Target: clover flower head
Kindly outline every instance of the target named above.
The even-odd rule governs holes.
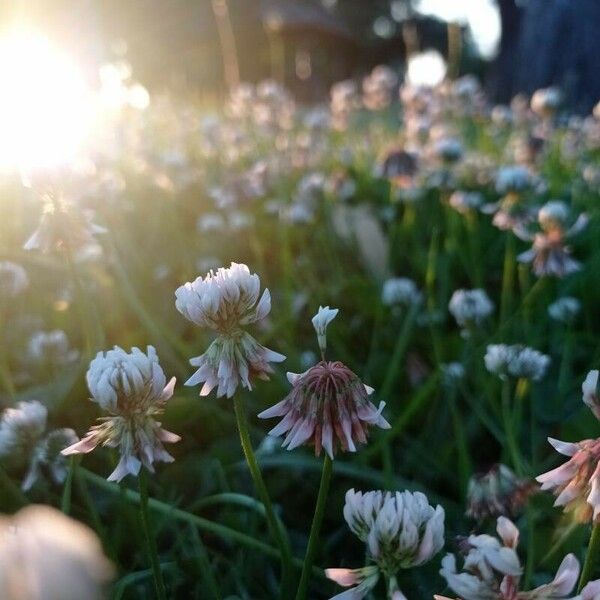
[[[492,313],[494,306],[486,293],[483,289],[463,290],[461,289],[454,292],[449,303],[449,310],[454,317],[460,327],[467,327],[478,326]]]
[[[558,227],[563,228],[568,220],[570,212],[566,203],[560,200],[551,200],[545,204],[539,209],[538,218],[540,225],[544,230],[552,229]]]
[[[542,379],[545,375],[550,362],[550,357],[536,350],[526,346],[518,345],[493,344],[487,346],[484,362],[488,371],[502,378],[509,376],[529,379],[535,381]]]
[[[340,599],[345,598],[364,598],[376,584],[381,573],[390,578],[400,570],[422,565],[432,559],[441,549],[444,543],[444,524],[445,514],[442,506],[432,507],[426,496],[420,492],[394,492],[372,491],[364,493],[350,489],[346,494],[344,517],[351,531],[367,545],[369,561],[376,563],[361,569],[328,569],[326,575],[344,587],[357,586],[343,594],[334,597]],[[394,598],[405,598],[400,590],[396,590]]]
[[[452,137],[443,137],[435,142],[433,150],[436,156],[445,163],[450,164],[454,163],[461,159],[464,153],[464,148],[462,143],[459,139]]]
[[[496,191],[502,195],[510,193],[520,193],[531,187],[533,180],[531,173],[526,167],[518,165],[508,165],[500,168],[496,176]]]
[[[79,352],[75,349],[71,348],[66,334],[63,330],[57,329],[49,331],[38,331],[33,334],[29,340],[27,348],[27,356],[34,364],[43,365],[47,365],[57,367],[69,365],[78,360]]]
[[[566,323],[572,323],[580,312],[581,308],[581,303],[577,298],[566,296],[558,299],[548,307],[548,313],[551,318],[556,321]]]
[[[188,282],[176,290],[176,307],[187,319],[198,325],[215,331],[218,335],[204,354],[191,359],[189,363],[199,368],[185,384],[190,386],[204,383],[199,395],[206,396],[217,386],[217,396],[232,397],[240,384],[251,390],[251,377],[266,379],[274,371],[269,363],[283,361],[286,357],[260,345],[243,327],[262,320],[269,314],[271,307],[271,296],[267,288],[260,297],[260,280],[257,274],[251,274],[247,265],[232,263],[229,268],[220,268],[215,272],[211,271],[204,278],[199,277],[193,282]]]
[[[76,600],[99,600],[104,597],[104,585],[112,578],[113,568],[103,553],[100,542],[94,532],[82,524],[47,506],[31,505],[12,516],[0,516],[0,597],[6,600],[43,600],[47,599]]]
[[[286,434],[283,444],[289,451],[303,444],[313,445],[317,456],[324,450],[332,460],[338,446],[344,451],[356,452],[356,442],[366,443],[369,426],[375,426],[386,429],[391,427],[381,414],[385,405],[382,401],[377,409],[367,398],[374,390],[362,383],[358,376],[340,361],[332,362],[321,361],[302,374],[287,373],[287,377],[292,386],[290,393],[280,402],[259,414],[259,418],[284,417],[268,434],[275,436]]]
[[[108,480],[121,481],[128,473],[137,476],[142,465],[152,473],[154,461],[173,462],[173,457],[164,450],[163,443],[173,443],[180,440],[178,436],[161,428],[161,424],[155,418],[164,412],[164,406],[172,396],[175,384],[175,377],[166,384],[166,378],[159,364],[155,349],[149,345],[146,353],[134,347],[129,354],[119,346],[105,353],[100,352],[91,363],[86,376],[87,382],[92,398],[109,416],[100,419],[100,424],[92,427],[82,440],[61,451],[64,456],[81,453],[89,453],[99,445],[117,448],[120,454],[120,461]]]
[[[20,402],[15,408],[7,408],[2,414],[0,420],[0,458],[5,460],[9,458],[17,463],[28,457],[46,429],[47,417],[47,408],[37,400]]]
[[[518,477],[510,468],[503,464],[498,464],[491,467],[487,472],[473,475],[469,481],[467,493],[467,516],[480,521],[488,517],[515,516],[519,510],[525,503],[533,490],[535,484],[528,479]]]
[[[516,551],[519,539],[519,532],[515,525],[506,517],[499,517],[497,521],[497,538],[489,535],[470,535],[463,546],[466,550],[462,572],[458,570],[456,557],[452,554],[447,554],[443,560],[440,572],[450,588],[463,600],[524,600],[560,598],[566,598],[576,584],[579,573],[579,564],[574,555],[568,554],[563,560],[554,578],[550,583],[542,585],[529,592],[519,591],[522,567]],[[442,596],[435,595],[436,600],[449,600]]]
[[[396,277],[385,280],[382,291],[382,303],[387,306],[401,305],[406,307],[419,305],[422,301],[422,294],[417,287],[414,281],[410,279],[402,277]]]

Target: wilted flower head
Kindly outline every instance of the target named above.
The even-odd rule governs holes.
[[[344,517],[351,531],[367,545],[369,560],[375,563],[380,572],[389,577],[394,576],[400,570],[422,565],[432,559],[441,549],[444,543],[444,524],[445,514],[442,506],[432,507],[425,495],[420,492],[390,492],[374,491],[363,493],[350,489],[346,494]],[[362,599],[377,582],[378,573],[371,567],[368,572],[364,569],[353,570],[347,569],[335,569],[327,570],[327,576],[344,586],[358,585],[348,597]],[[345,595],[335,596],[341,599]]]
[[[64,248],[76,250],[94,241],[94,235],[106,232],[106,229],[93,223],[93,213],[88,210],[83,210],[61,197],[53,195],[49,195],[44,198],[44,208],[38,228],[24,245],[24,250],[39,250],[45,253]]]
[[[301,374],[288,373],[287,377],[292,385],[292,390],[282,401],[259,414],[259,418],[283,417],[282,421],[268,433],[275,436],[286,434],[282,445],[290,450],[304,444],[313,445],[318,456],[323,448],[332,459],[338,445],[344,451],[356,452],[355,442],[366,443],[369,426],[377,426],[386,430],[390,426],[381,413],[386,403],[381,402],[378,410],[367,398],[374,390],[363,384],[356,374],[339,361],[333,362],[322,361]]]
[[[467,496],[467,516],[480,521],[488,517],[508,516],[513,517],[525,503],[528,497],[533,491],[534,483],[527,479],[518,477],[510,468],[503,464],[497,464],[486,472],[473,475],[469,481]]]
[[[0,261],[0,298],[13,298],[21,294],[29,286],[29,280],[27,273],[23,267],[10,261]]]
[[[503,378],[510,376],[518,378],[524,378],[537,381],[543,378],[550,363],[550,357],[538,351],[526,346],[518,345],[493,344],[487,346],[486,353],[484,357],[485,364],[488,371]]]
[[[556,321],[567,323],[572,323],[581,310],[581,304],[579,300],[573,297],[565,296],[557,300],[548,307],[548,313],[550,317]]]
[[[474,289],[472,290],[456,290],[453,294],[449,303],[449,310],[456,320],[459,327],[469,327],[478,326],[492,313],[494,306],[484,289]]]
[[[498,538],[487,535],[470,535],[465,542],[466,552],[462,573],[458,571],[456,557],[450,553],[443,559],[440,573],[450,588],[464,600],[536,600],[566,598],[575,586],[579,573],[579,564],[574,555],[570,554],[564,558],[552,582],[540,586],[529,592],[519,591],[522,568],[516,550],[519,539],[519,531],[511,521],[504,517],[499,517],[497,521]],[[435,595],[436,600],[450,600],[442,596]]]
[[[91,428],[82,440],[62,451],[64,455],[88,453],[99,445],[119,449],[120,461],[108,480],[119,481],[128,474],[137,476],[142,465],[153,473],[155,461],[172,462],[173,458],[164,450],[163,443],[173,443],[180,440],[178,436],[161,428],[155,417],[163,413],[166,402],[171,398],[175,384],[175,377],[166,384],[166,378],[159,364],[155,349],[148,345],[146,354],[134,347],[129,354],[119,347],[104,353],[100,352],[91,363],[86,378],[92,398],[109,416],[100,419],[101,423]]]
[[[389,306],[399,305],[408,306],[417,305],[421,303],[422,299],[422,294],[418,289],[414,281],[407,278],[400,277],[396,278],[391,278],[385,281],[382,290],[382,301],[384,305]]]
[[[210,271],[205,278],[199,277],[193,282],[188,282],[176,290],[176,308],[188,319],[198,325],[216,331],[218,335],[205,353],[190,360],[191,365],[198,367],[197,372],[185,383],[189,386],[204,382],[200,395],[205,397],[217,386],[217,396],[232,397],[239,384],[251,390],[250,377],[265,379],[273,372],[269,362],[282,362],[286,357],[260,345],[252,336],[241,328],[246,325],[260,321],[267,316],[271,308],[270,290],[265,289],[259,301],[260,281],[258,275],[250,273],[247,265],[232,263],[229,268],[219,268],[216,272]]]
[[[30,506],[9,517],[0,517],[0,597],[4,600],[97,600],[104,598],[103,587],[112,577],[113,569],[103,552],[97,536],[85,526],[48,506]]]
[[[327,346],[326,331],[329,324],[337,315],[340,309],[330,309],[329,306],[323,307],[320,306],[317,314],[312,319],[313,326],[317,334],[318,344],[323,356]]]

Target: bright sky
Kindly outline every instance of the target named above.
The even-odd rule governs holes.
[[[469,24],[476,44],[484,57],[493,57],[500,37],[501,29],[498,11],[494,0],[415,0],[415,7],[421,13],[435,15],[445,20]]]

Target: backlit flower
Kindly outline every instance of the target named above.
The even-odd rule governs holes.
[[[161,423],[154,419],[164,412],[164,406],[172,396],[175,383],[175,377],[166,384],[166,378],[159,364],[155,349],[148,345],[146,353],[135,347],[128,353],[117,346],[105,353],[100,352],[90,364],[86,379],[92,398],[108,415],[99,419],[101,424],[92,427],[81,441],[74,444],[62,451],[63,455],[88,453],[100,445],[119,449],[120,461],[108,480],[121,481],[128,473],[137,476],[142,465],[152,473],[154,461],[173,462],[173,457],[164,450],[163,443],[173,443],[179,441],[180,437],[161,428]]]
[[[343,586],[358,586],[334,598],[339,600],[347,598],[362,598],[375,586],[380,573],[388,577],[395,576],[398,571],[422,565],[432,559],[441,549],[444,543],[444,522],[445,514],[442,506],[432,507],[425,495],[419,492],[393,492],[372,491],[364,493],[350,489],[346,494],[344,517],[351,531],[367,545],[367,560],[377,565],[355,570],[347,569],[330,569],[326,571],[327,576]],[[395,598],[404,598],[398,589]]]
[[[188,282],[176,290],[176,307],[185,317],[199,326],[211,329],[218,335],[204,354],[191,359],[190,363],[199,369],[185,384],[191,386],[204,383],[199,395],[206,396],[217,386],[217,396],[232,397],[239,385],[251,390],[251,378],[267,379],[273,370],[269,363],[285,361],[285,356],[261,346],[243,327],[262,320],[269,314],[271,307],[270,291],[266,288],[260,298],[260,280],[257,274],[251,274],[247,265],[232,263],[229,268],[220,268],[215,272],[211,271],[204,278],[199,277],[193,282]]]
[[[385,405],[382,401],[377,409],[367,398],[374,390],[362,383],[358,376],[342,363],[321,361],[302,374],[287,373],[287,377],[292,386],[290,393],[280,402],[259,414],[259,418],[283,417],[279,424],[268,433],[273,436],[286,435],[282,445],[290,450],[304,444],[314,446],[316,456],[320,455],[323,448],[332,459],[338,447],[345,451],[356,452],[356,443],[366,443],[369,426],[375,426],[388,430],[390,426],[381,413]]]

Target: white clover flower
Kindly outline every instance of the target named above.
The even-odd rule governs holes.
[[[542,585],[529,592],[519,591],[522,568],[516,550],[519,539],[519,531],[508,518],[500,516],[497,521],[497,538],[487,535],[470,535],[465,542],[466,554],[462,572],[458,571],[455,555],[448,554],[442,561],[440,573],[454,593],[464,600],[525,600],[559,598],[567,598],[577,582],[579,571],[579,564],[573,553],[565,556],[554,578],[550,583]],[[436,600],[449,600],[445,596],[435,595]]]
[[[399,305],[408,306],[419,305],[422,301],[422,294],[418,289],[414,281],[407,278],[399,277],[397,278],[391,278],[385,281],[382,290],[382,301],[384,305],[389,306]]]
[[[548,314],[553,320],[565,323],[572,323],[580,312],[581,308],[581,303],[577,298],[566,296],[558,299],[548,307]]]
[[[225,227],[225,219],[221,214],[217,213],[206,213],[198,218],[196,225],[198,232],[204,233],[216,231],[222,231]]]
[[[526,346],[518,345],[509,346],[504,344],[499,344],[495,345],[488,345],[484,359],[486,367],[488,371],[503,378],[509,375],[518,378],[524,378],[537,381],[543,378],[550,363],[550,357],[536,350]]]
[[[381,572],[388,577],[393,576],[400,570],[422,565],[430,560],[440,551],[444,544],[444,524],[445,514],[443,508],[438,505],[435,509],[430,505],[426,496],[419,492],[393,492],[374,491],[363,493],[351,489],[346,494],[344,517],[351,530],[359,539],[367,544],[369,560],[374,562],[377,567],[369,566],[362,569],[330,569],[326,571],[327,576],[343,586],[358,586],[335,597],[339,600],[347,598],[363,598],[376,584]],[[394,598],[404,598],[398,589]]]
[[[449,303],[449,311],[454,317],[458,325],[463,328],[473,326],[479,326],[493,311],[494,305],[483,289],[463,290],[461,289],[454,292]]]
[[[543,378],[550,363],[550,357],[534,349],[527,347],[523,347],[517,346],[515,353],[509,362],[508,367],[509,374],[515,377],[530,379],[534,381],[538,381]]]
[[[547,230],[548,229],[558,227],[564,227],[570,215],[570,211],[565,202],[558,200],[551,200],[545,204],[539,209],[538,216],[538,220],[543,229]]]
[[[190,386],[204,383],[199,395],[206,396],[217,386],[217,396],[232,397],[239,385],[251,389],[251,377],[266,379],[274,371],[269,363],[285,361],[285,356],[261,346],[242,326],[261,321],[267,316],[271,308],[270,291],[266,288],[260,298],[260,280],[257,274],[251,274],[247,265],[232,263],[229,268],[220,268],[215,273],[211,271],[205,278],[199,277],[193,282],[188,282],[176,290],[176,307],[185,317],[199,326],[211,329],[219,334],[205,353],[189,361],[199,369],[185,384]]]
[[[0,298],[14,298],[21,294],[29,285],[29,280],[27,273],[23,267],[10,261],[0,261]]]
[[[9,517],[0,517],[0,597],[4,600],[99,600],[104,597],[104,586],[112,578],[113,569],[103,552],[100,542],[94,532],[80,523],[47,506],[32,505]]]
[[[22,401],[14,408],[7,408],[2,414],[0,421],[0,457],[4,460],[9,459],[13,462],[23,462],[29,458],[31,452],[45,431],[47,419],[47,408],[38,401]]]
[[[453,387],[462,380],[465,376],[465,368],[463,364],[459,362],[449,362],[451,363],[442,364],[440,368],[441,370],[443,383],[447,386]]]
[[[91,428],[82,440],[63,450],[63,455],[88,453],[100,445],[119,449],[120,461],[108,480],[119,481],[129,474],[137,476],[142,465],[152,473],[154,461],[173,462],[173,457],[163,448],[163,443],[173,443],[180,440],[178,436],[161,428],[155,417],[163,413],[165,404],[172,396],[175,384],[175,377],[166,384],[166,378],[159,364],[155,349],[148,345],[146,354],[134,347],[129,354],[117,346],[105,353],[100,352],[90,364],[86,379],[92,398],[109,416],[100,419],[101,423]]]
[[[318,312],[312,319],[313,326],[317,334],[318,344],[322,354],[326,352],[327,342],[326,331],[329,324],[337,315],[340,309],[332,309],[328,306],[324,307],[320,306]]]
[[[70,348],[69,341],[66,334],[63,330],[56,329],[51,331],[39,331],[33,334],[28,342],[27,351],[28,358],[35,364],[54,366],[65,366],[71,364],[77,360],[79,356],[79,352],[75,349]]]

